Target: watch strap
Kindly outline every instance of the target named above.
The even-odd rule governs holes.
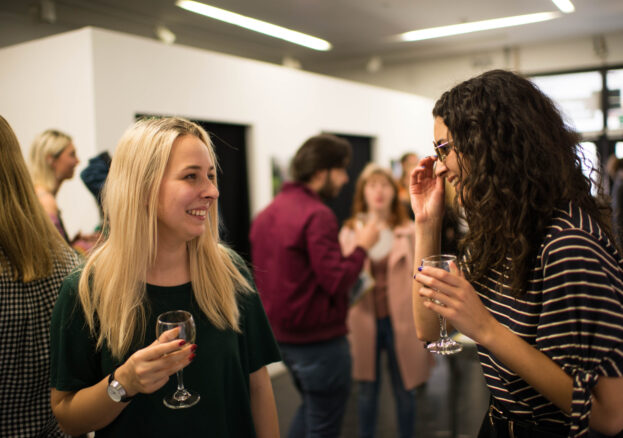
[[[120,402],[127,402],[133,399],[136,396],[128,396],[126,392],[126,395],[122,396],[120,400]],[[112,380],[116,380],[114,376],[116,369],[109,375],[108,383],[109,385],[114,381]],[[118,385],[122,387],[125,393],[125,389],[117,380]]]

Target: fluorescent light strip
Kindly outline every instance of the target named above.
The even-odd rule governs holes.
[[[551,20],[562,15],[558,12],[544,12],[538,13],[472,22],[411,31],[398,35],[398,39],[404,41],[417,41],[450,36],[488,30],[515,26]]]
[[[575,7],[574,6],[570,0],[552,0],[552,1],[560,11],[567,14],[567,13],[571,13],[575,11]]]
[[[201,3],[196,1],[188,0],[177,0],[176,5],[181,8],[199,14],[251,30],[313,49],[321,51],[327,51],[332,48],[331,44],[327,41],[308,35],[266,22]]]

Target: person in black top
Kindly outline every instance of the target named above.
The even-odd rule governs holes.
[[[103,192],[104,227],[107,231],[103,243],[94,250],[83,269],[71,275],[64,281],[52,316],[51,333],[51,405],[60,425],[66,432],[77,435],[95,430],[97,437],[165,437],[180,436],[275,437],[279,435],[276,408],[266,364],[280,360],[279,352],[250,275],[241,259],[219,242],[216,170],[216,159],[208,134],[196,124],[179,118],[141,120],[127,130],[119,142]],[[178,328],[165,331],[157,340],[155,335],[157,314],[173,310],[184,310],[191,313],[196,323],[196,340],[193,344],[178,340]],[[163,398],[175,391],[176,379],[168,378],[183,368],[185,385],[201,395],[198,403],[191,407],[174,411],[163,405]]]

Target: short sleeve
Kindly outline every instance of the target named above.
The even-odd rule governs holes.
[[[98,360],[99,354],[96,350],[96,341],[90,334],[78,296],[78,284],[80,276],[80,271],[70,274],[63,282],[52,315],[50,331],[50,357],[51,361],[50,376],[50,387],[63,391],[77,391],[83,388],[91,386],[100,381],[103,377]]]
[[[591,407],[591,390],[600,376],[623,377],[623,292],[622,270],[615,258],[602,243],[586,232],[576,229],[570,229],[562,232],[549,242],[543,253],[543,301],[537,333],[537,343],[540,349],[561,366],[573,379],[573,393],[571,419],[571,436],[578,436],[587,431]]]
[[[280,361],[281,358],[277,344],[257,292],[251,292],[240,296],[239,303],[240,303],[242,337],[241,347],[246,350],[245,355],[248,360],[248,367],[250,374],[271,363]]]

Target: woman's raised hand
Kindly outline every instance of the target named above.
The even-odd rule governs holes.
[[[194,352],[196,348],[195,344],[188,344],[184,341],[177,338],[179,328],[175,328],[165,332],[150,345],[133,353],[125,363],[118,368],[115,374],[115,379],[119,381],[131,397],[137,393],[152,393],[161,388],[168,381],[169,377],[188,365],[195,356]]]
[[[424,223],[443,219],[444,209],[444,178],[435,175],[434,164],[437,158],[430,156],[421,159],[410,175],[410,194],[411,204],[415,217],[416,223]]]

